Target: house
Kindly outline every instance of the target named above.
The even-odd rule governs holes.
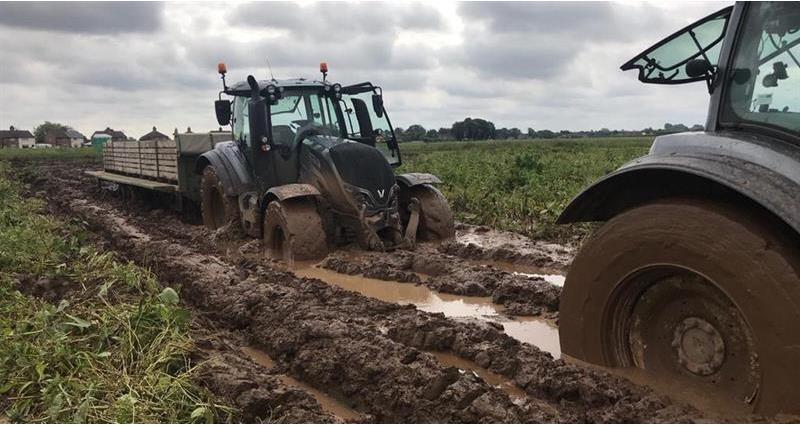
[[[108,127],[104,130],[100,130],[96,131],[92,134],[91,139],[94,139],[95,135],[100,134],[105,134],[111,136],[111,141],[124,141],[129,139],[122,131],[118,131],[114,130]]]
[[[77,148],[83,146],[87,141],[85,136],[79,132],[73,129],[67,129],[66,132],[70,139],[70,147]]]
[[[71,147],[72,140],[70,136],[65,129],[58,128],[54,128],[47,131],[45,135],[45,143],[53,147],[57,147],[66,148]]]
[[[35,144],[35,137],[30,131],[24,130],[17,130],[14,126],[10,126],[9,130],[0,130],[0,148],[32,148]]]
[[[166,135],[157,131],[157,127],[153,126],[152,131],[143,136],[138,140],[142,141],[170,141],[171,139]]]

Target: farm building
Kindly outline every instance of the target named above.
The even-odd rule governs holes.
[[[138,140],[143,141],[170,141],[171,139],[170,137],[162,133],[158,132],[155,126],[152,129],[152,131],[143,136]]]
[[[81,133],[76,130],[72,129],[68,129],[66,132],[70,139],[70,147],[80,147],[87,142],[87,138]]]
[[[0,148],[29,148],[35,146],[35,140],[34,136],[30,131],[24,130],[17,130],[14,126],[10,126],[9,130],[0,130]]]
[[[129,138],[121,131],[114,130],[108,127],[104,130],[98,130],[93,133],[90,139],[94,139],[96,135],[100,134],[104,134],[110,136],[112,141],[123,141]]]

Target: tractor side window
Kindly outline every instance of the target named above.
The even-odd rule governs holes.
[[[346,96],[341,99],[341,107],[343,114],[347,131],[347,137],[351,139],[360,139],[362,136],[361,130],[357,116],[352,102],[352,98]]]
[[[687,74],[687,63],[694,59],[705,59],[714,71],[717,67],[722,44],[727,27],[732,7],[728,7],[706,17],[675,33],[631,59],[620,68],[624,70],[639,69],[639,80],[646,83],[665,84],[678,84],[705,80],[706,76],[691,76]]]
[[[755,2],[750,3],[743,26],[744,30],[736,46],[732,65],[729,74],[727,91],[724,96],[721,121],[733,124],[749,124],[771,127],[800,136],[800,5],[789,3],[765,3]]]
[[[383,152],[384,155],[390,163],[395,164],[400,162],[399,154],[396,148],[396,140],[386,111],[382,108],[380,118],[373,107],[372,98],[374,92],[370,90],[365,92],[356,94],[348,97],[354,110],[353,114],[360,127],[361,138],[370,138],[371,144]]]
[[[234,140],[243,142],[249,146],[249,120],[248,99],[244,97],[236,97],[234,101],[233,130]]]

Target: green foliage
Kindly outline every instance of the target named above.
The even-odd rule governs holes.
[[[83,147],[79,148],[38,148],[34,149],[28,148],[8,148],[0,149],[0,161],[7,160],[74,160],[101,159],[101,154],[91,147]]]
[[[100,253],[83,240],[78,229],[42,214],[42,202],[22,197],[20,185],[6,178],[6,163],[0,163],[0,270],[0,418],[6,417],[14,422],[160,423],[225,421],[231,410],[214,403],[212,396],[193,382],[194,374],[188,355],[193,345],[188,332],[189,313],[179,306],[178,294],[170,288],[161,289],[153,273],[128,262],[119,262],[112,253]],[[52,303],[23,293],[35,292],[35,282],[55,283],[63,298]]]
[[[649,137],[631,138],[595,138],[540,140],[417,143],[403,144],[403,171],[430,172],[440,177],[444,183],[440,186],[459,220],[522,233],[532,237],[559,239],[581,234],[586,227],[570,228],[553,226],[554,221],[569,201],[585,187],[626,162],[646,153],[652,141]]]

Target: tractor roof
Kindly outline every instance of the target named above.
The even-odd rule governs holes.
[[[303,78],[297,78],[293,79],[269,80],[258,80],[258,84],[261,91],[271,85],[288,89],[293,87],[310,88],[317,87],[321,88],[327,85],[334,84],[330,82],[325,82]],[[229,86],[225,92],[226,94],[236,96],[248,96],[252,93],[249,85],[246,81],[242,81]]]

